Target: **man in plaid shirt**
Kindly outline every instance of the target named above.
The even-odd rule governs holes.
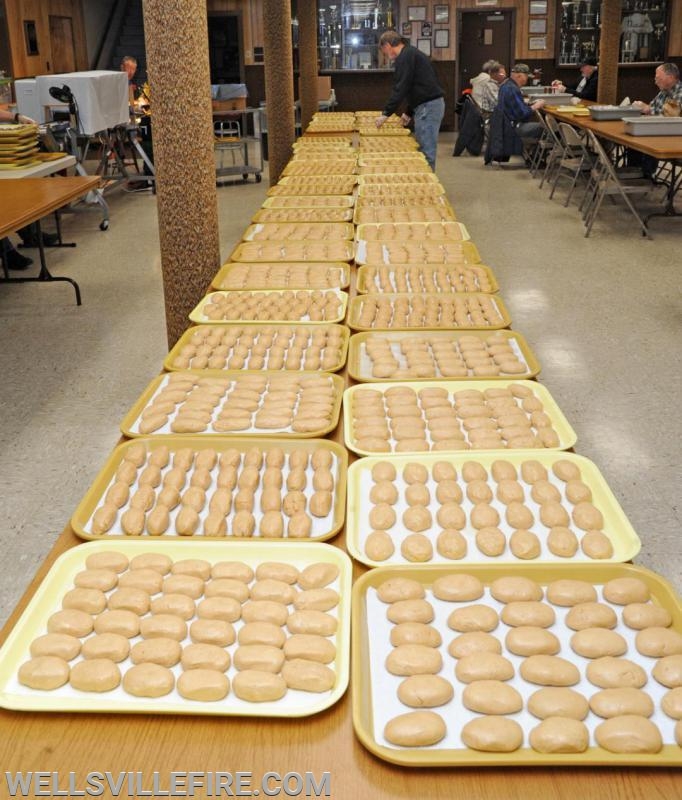
[[[675,63],[664,63],[655,70],[655,84],[660,90],[649,105],[640,101],[636,101],[632,105],[640,108],[643,114],[650,115],[681,116],[682,112],[682,84],[679,69]]]

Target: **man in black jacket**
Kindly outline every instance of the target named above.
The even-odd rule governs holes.
[[[404,42],[400,35],[395,31],[387,31],[380,36],[379,46],[382,52],[394,63],[395,71],[393,90],[380,117],[376,118],[376,124],[379,129],[390,115],[394,113],[405,102],[407,106],[406,112],[402,114],[403,123],[408,124],[411,117],[414,118],[415,137],[429,165],[435,170],[438,134],[444,113],[444,92],[439,84],[433,67],[426,55],[416,48]]]
[[[595,101],[597,100],[598,79],[598,67],[597,60],[593,58],[585,58],[580,65],[580,70],[582,77],[581,81],[574,86],[564,87],[560,81],[555,81],[551,84],[559,92],[567,92],[580,99]]]

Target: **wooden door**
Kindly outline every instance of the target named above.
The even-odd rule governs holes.
[[[481,72],[481,66],[486,60],[495,59],[504,65],[509,73],[513,49],[513,10],[484,12],[461,10],[458,28],[459,34],[457,61],[457,96],[465,89],[470,87],[470,80]]]
[[[49,15],[50,40],[52,57],[52,72],[57,73],[72,72],[76,70],[76,63],[72,17]]]

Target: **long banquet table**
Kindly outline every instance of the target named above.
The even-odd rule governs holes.
[[[624,120],[597,121],[588,116],[559,111],[555,108],[547,107],[543,109],[559,121],[568,123],[577,128],[592,131],[597,137],[648,155],[660,161],[669,161],[671,165],[671,173],[667,181],[666,203],[663,211],[649,214],[646,221],[653,217],[660,216],[668,217],[675,216],[682,216],[682,213],[676,211],[674,205],[675,197],[682,185],[682,136],[634,136],[626,132]]]

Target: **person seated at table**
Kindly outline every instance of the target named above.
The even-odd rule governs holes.
[[[639,100],[634,101],[632,105],[640,109],[641,113],[647,115],[680,116],[682,112],[682,83],[680,79],[680,72],[678,66],[673,63],[664,63],[656,68],[654,80],[659,92],[649,104]]]
[[[580,64],[580,71],[582,78],[577,84],[566,86],[562,82],[557,80],[552,82],[551,86],[559,93],[568,93],[582,100],[596,101],[598,88],[598,63],[596,59],[590,57],[584,59]]]
[[[488,85],[494,83],[490,73],[493,68],[499,67],[499,62],[491,59],[482,64],[482,71],[470,81],[472,89],[472,96],[482,111],[492,111],[497,101],[495,96],[495,103],[490,107],[484,106],[484,98],[487,96],[485,90]],[[497,90],[498,84],[494,84]]]
[[[650,103],[638,100],[632,103],[633,107],[639,108],[642,114],[656,116],[680,116],[682,112],[682,86],[679,69],[676,64],[668,62],[658,66],[655,71],[654,81],[659,91]],[[628,165],[635,165],[638,161],[641,165],[644,177],[653,179],[658,167],[658,161],[654,157],[629,149],[628,154]]]
[[[128,81],[129,106],[132,112],[133,106],[135,105],[137,90],[137,85],[134,80],[134,79],[138,64],[137,59],[133,56],[127,55],[122,58],[120,65],[120,70],[126,73]]]
[[[489,76],[491,80],[485,83],[482,88],[481,97],[479,104],[484,114],[489,116],[497,106],[499,97],[499,90],[500,86],[507,78],[506,70],[504,66],[495,60],[490,68]]]
[[[523,62],[513,66],[510,73],[510,77],[503,81],[499,88],[498,101],[498,106],[514,128],[518,136],[525,142],[537,141],[543,133],[543,127],[541,123],[531,121],[534,116],[534,112],[544,106],[544,101],[540,99],[529,105],[525,103],[521,88],[526,85],[530,72],[529,66]]]

